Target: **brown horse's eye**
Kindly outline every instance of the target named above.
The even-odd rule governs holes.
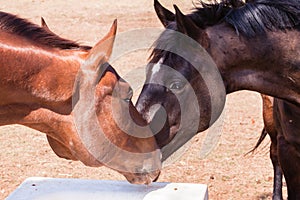
[[[181,81],[175,81],[171,83],[169,87],[171,90],[179,90],[183,88],[185,84]]]
[[[133,94],[133,91],[131,87],[128,89],[128,90],[126,98],[122,99],[126,102],[130,102],[132,98]]]

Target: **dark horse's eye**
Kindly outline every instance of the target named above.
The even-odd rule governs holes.
[[[169,87],[171,90],[179,90],[183,88],[185,84],[181,81],[177,81],[179,80],[172,82]]]

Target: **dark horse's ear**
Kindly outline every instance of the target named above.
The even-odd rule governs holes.
[[[162,23],[164,27],[167,27],[171,22],[175,21],[175,14],[170,11],[162,6],[158,1],[159,0],[154,0],[154,6],[156,13],[158,17]]]
[[[174,6],[176,13],[176,22],[178,31],[191,37],[194,39],[197,39],[199,30],[199,28],[189,17],[184,15],[175,4]]]

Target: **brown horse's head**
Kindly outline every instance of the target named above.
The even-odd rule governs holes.
[[[128,83],[123,80],[117,73],[107,62],[111,53],[116,31],[116,20],[109,33],[94,47],[90,51],[86,59],[79,70],[75,84],[75,91],[73,97],[73,106],[74,108],[72,113],[79,138],[86,149],[95,159],[106,166],[118,171],[126,176],[128,181],[134,183],[149,183],[158,176],[160,168],[160,152],[150,129],[143,127],[146,123],[136,110],[131,101],[132,94],[132,90]],[[129,135],[138,132],[140,135]]]
[[[0,92],[0,125],[15,124],[21,124],[46,133],[49,144],[58,156],[69,159],[78,160],[89,166],[100,166],[104,165],[120,172],[132,183],[149,183],[158,176],[161,167],[160,152],[150,129],[145,126],[145,122],[136,110],[131,101],[132,91],[130,87],[108,63],[112,49],[117,25],[115,21],[108,34],[93,47],[82,46],[72,41],[60,37],[52,32],[43,21],[41,27],[8,13],[0,12],[0,34],[1,46],[0,67],[1,71]]]

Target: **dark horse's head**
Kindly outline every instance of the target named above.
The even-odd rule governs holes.
[[[166,28],[154,44],[154,49],[151,55],[150,61],[147,67],[146,81],[137,102],[137,109],[151,125],[152,131],[156,133],[156,139],[160,147],[168,145],[171,149],[166,151],[171,151],[162,156],[165,159],[198,132],[207,129],[218,117],[222,110],[224,105],[225,93],[224,86],[220,75],[216,67],[210,57],[204,49],[207,47],[209,41],[204,32],[194,23],[190,17],[182,14],[179,9],[175,6],[176,14],[174,14],[155,1],[155,9],[158,16],[162,23]]]

